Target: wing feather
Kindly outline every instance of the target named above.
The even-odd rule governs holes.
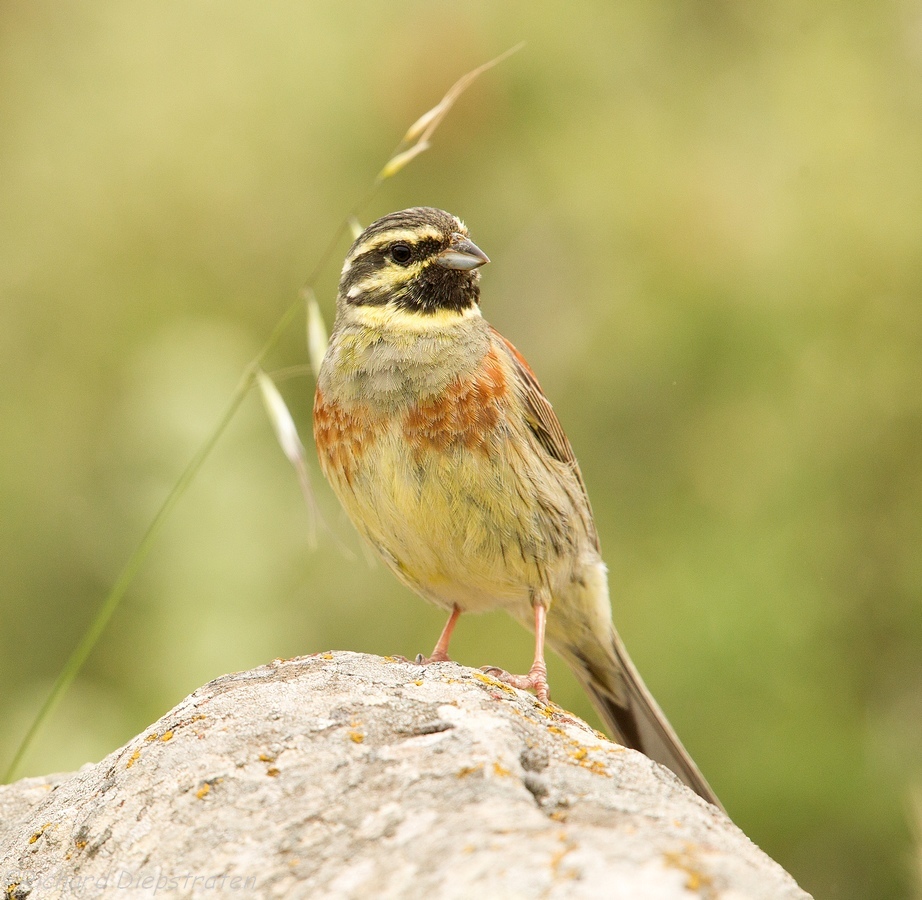
[[[508,354],[517,376],[526,410],[525,417],[528,426],[541,446],[550,457],[566,465],[574,475],[587,506],[591,510],[587,491],[572,447],[550,403],[528,363],[512,343],[491,327],[492,336]],[[593,524],[590,510],[591,536],[597,551],[599,547],[598,537]]]

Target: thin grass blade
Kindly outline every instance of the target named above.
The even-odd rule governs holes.
[[[348,220],[349,228],[353,238],[353,240],[357,240],[361,235],[364,229],[359,220],[355,215],[351,215]]]
[[[319,377],[320,368],[328,346],[328,335],[325,323],[313,290],[306,288],[303,292],[306,305],[307,343],[309,357],[311,366],[315,379]]]
[[[394,176],[411,161],[431,146],[429,139],[457,100],[482,73],[494,67],[523,47],[525,42],[521,42],[495,58],[466,73],[453,84],[439,102],[416,120],[406,133],[397,149],[376,177],[379,182]]]
[[[309,529],[308,540],[311,548],[315,549],[317,545],[317,522],[319,514],[309,476],[305,449],[286,403],[272,380],[261,370],[257,370],[256,379],[268,417],[283,452],[295,470],[309,514]]]

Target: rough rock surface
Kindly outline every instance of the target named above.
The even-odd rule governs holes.
[[[284,661],[217,679],[191,695],[143,733],[99,763],[73,774],[27,779],[0,789],[0,896],[17,900],[57,897],[253,897],[618,898],[637,900],[676,898],[792,900],[809,897],[720,812],[687,789],[666,769],[605,739],[585,724],[479,672],[450,663],[425,667],[353,653],[330,653]]]

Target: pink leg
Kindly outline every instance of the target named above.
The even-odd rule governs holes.
[[[423,665],[435,662],[444,662],[451,661],[448,655],[449,642],[453,631],[461,612],[459,607],[455,604],[449,619],[443,629],[431,656],[427,659],[420,654],[416,659],[416,663]]]
[[[546,624],[547,608],[541,601],[535,601],[533,605],[535,616],[535,635],[536,641],[534,661],[528,674],[524,676],[513,675],[496,667],[487,666],[482,668],[483,671],[514,687],[525,690],[534,689],[539,700],[545,704],[549,702],[549,686],[547,680],[547,670],[544,655],[544,647]]]

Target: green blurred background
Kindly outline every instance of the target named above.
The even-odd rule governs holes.
[[[616,621],[648,683],[738,824],[818,897],[893,898],[919,895],[913,807],[922,779],[922,5],[906,2],[523,3],[163,2],[9,0],[0,7],[0,495],[4,535],[0,547],[0,763],[8,760],[51,683],[180,471],[216,422],[242,371],[298,291],[341,218],[366,189],[405,130],[462,73],[524,38],[528,47],[475,84],[436,134],[433,149],[384,186],[362,221],[411,204],[439,205],[463,217],[493,262],[483,273],[484,312],[532,361],[581,459],[611,574]],[[23,775],[70,769],[102,757],[208,679],[274,659],[331,648],[411,655],[431,649],[443,619],[366,558],[314,467],[321,506],[358,561],[324,537],[312,553],[298,486],[253,395],[176,512],[80,679],[28,758]],[[463,619],[452,650],[459,661],[525,670],[532,639],[503,616]],[[307,438],[313,383],[307,375],[280,384]],[[558,661],[551,676],[556,701],[590,716],[585,698]],[[272,357],[270,369],[305,363],[303,328],[292,327]],[[344,240],[318,284],[329,317]]]

